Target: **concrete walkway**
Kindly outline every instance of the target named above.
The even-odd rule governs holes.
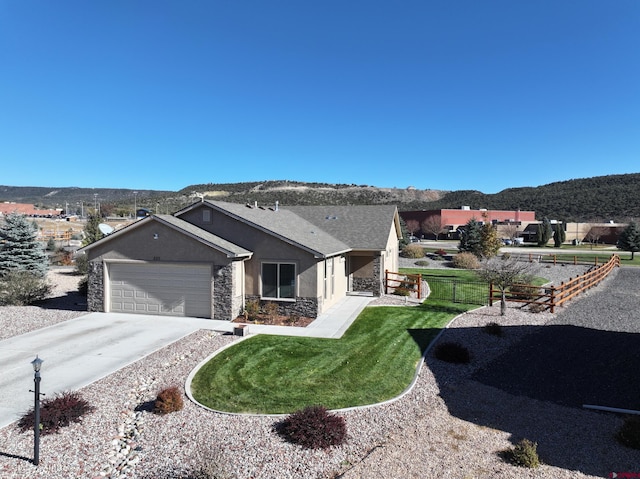
[[[30,363],[38,354],[43,360],[41,389],[48,395],[69,390],[76,390],[104,377],[200,329],[207,329],[222,332],[232,332],[235,325],[229,322],[196,318],[184,318],[130,314],[90,313],[81,317],[0,341],[0,428],[12,423],[33,406],[33,371]],[[328,338],[340,338],[364,308],[374,297],[349,296],[342,300],[306,328],[262,325],[249,325],[246,330],[250,334],[266,334]]]

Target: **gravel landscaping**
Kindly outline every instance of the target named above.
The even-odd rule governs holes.
[[[324,451],[311,451],[286,443],[271,431],[281,417],[225,415],[206,411],[186,400],[184,410],[161,417],[150,412],[148,406],[161,388],[175,385],[183,388],[186,376],[211,352],[238,340],[234,337],[201,330],[81,390],[82,394],[97,410],[85,417],[84,421],[42,438],[39,467],[31,465],[32,434],[19,432],[13,425],[0,430],[0,478],[51,478],[55,479],[117,477],[158,479],[181,476],[169,474],[207,463],[222,477],[251,478],[426,478],[445,477],[468,478],[585,478],[608,477],[611,472],[639,472],[637,451],[618,446],[613,436],[623,421],[620,415],[592,411],[562,404],[555,398],[537,397],[534,387],[524,391],[511,386],[513,377],[505,364],[516,359],[505,357],[541,330],[568,325],[596,328],[591,318],[599,318],[597,328],[629,334],[640,332],[640,325],[632,319],[640,304],[640,270],[623,269],[555,315],[548,313],[531,314],[513,304],[506,316],[499,316],[499,306],[468,312],[455,320],[438,341],[456,340],[471,350],[472,360],[469,365],[451,365],[428,356],[413,389],[395,402],[341,413],[346,419],[349,436],[347,444]],[[73,294],[78,279],[64,271],[51,273],[58,298],[40,307],[0,308],[0,339],[82,315],[78,307],[79,297]],[[498,454],[524,437],[537,442],[542,465],[533,471],[506,464]],[[584,267],[551,267],[539,275],[561,281],[584,271]],[[506,333],[502,338],[486,334],[481,328],[489,322],[498,322]],[[498,377],[506,370],[502,378],[511,380],[488,385],[490,377]],[[514,370],[524,371],[530,364],[522,362]],[[566,364],[549,364],[561,370]],[[528,383],[541,384],[529,376]]]

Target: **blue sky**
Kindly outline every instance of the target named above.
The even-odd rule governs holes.
[[[455,1],[242,0],[170,1],[156,0],[0,0],[0,184],[16,186],[66,186],[177,190],[193,184],[256,181],[273,179],[446,190],[475,189],[491,194],[509,187],[534,186],[574,178],[640,172],[640,0],[459,0]]]

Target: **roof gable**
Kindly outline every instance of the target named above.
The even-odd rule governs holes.
[[[221,252],[229,258],[235,258],[252,257],[252,252],[216,235],[208,232],[192,224],[171,215],[153,215],[139,220],[131,224],[126,227],[80,249],[80,251],[84,251],[89,250],[96,246],[101,245],[113,239],[125,234],[131,230],[154,221],[161,223],[204,244]]]
[[[332,256],[346,252],[351,249],[349,245],[325,231],[317,225],[310,222],[291,211],[283,208],[267,208],[233,203],[205,200],[176,213],[178,216],[187,211],[207,205],[242,222],[276,237],[288,243],[301,248],[319,257]]]

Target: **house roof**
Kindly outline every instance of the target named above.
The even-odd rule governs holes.
[[[252,257],[252,252],[218,236],[208,232],[181,219],[170,215],[152,215],[139,220],[131,224],[126,227],[82,248],[81,251],[90,249],[143,225],[153,221],[158,222],[189,236],[200,242],[225,254],[230,258],[235,258]]]
[[[392,224],[396,227],[396,236],[401,237],[400,227],[396,207],[392,205],[329,205],[327,206],[287,206],[286,210],[290,211],[321,228],[325,231],[347,244],[353,249],[362,250],[385,250],[389,239],[390,228]]]
[[[319,257],[332,256],[346,252],[352,249],[349,245],[329,233],[317,225],[285,208],[274,208],[258,207],[234,203],[205,200],[201,204],[207,204],[212,207],[239,220],[252,225],[289,243],[300,247]]]

